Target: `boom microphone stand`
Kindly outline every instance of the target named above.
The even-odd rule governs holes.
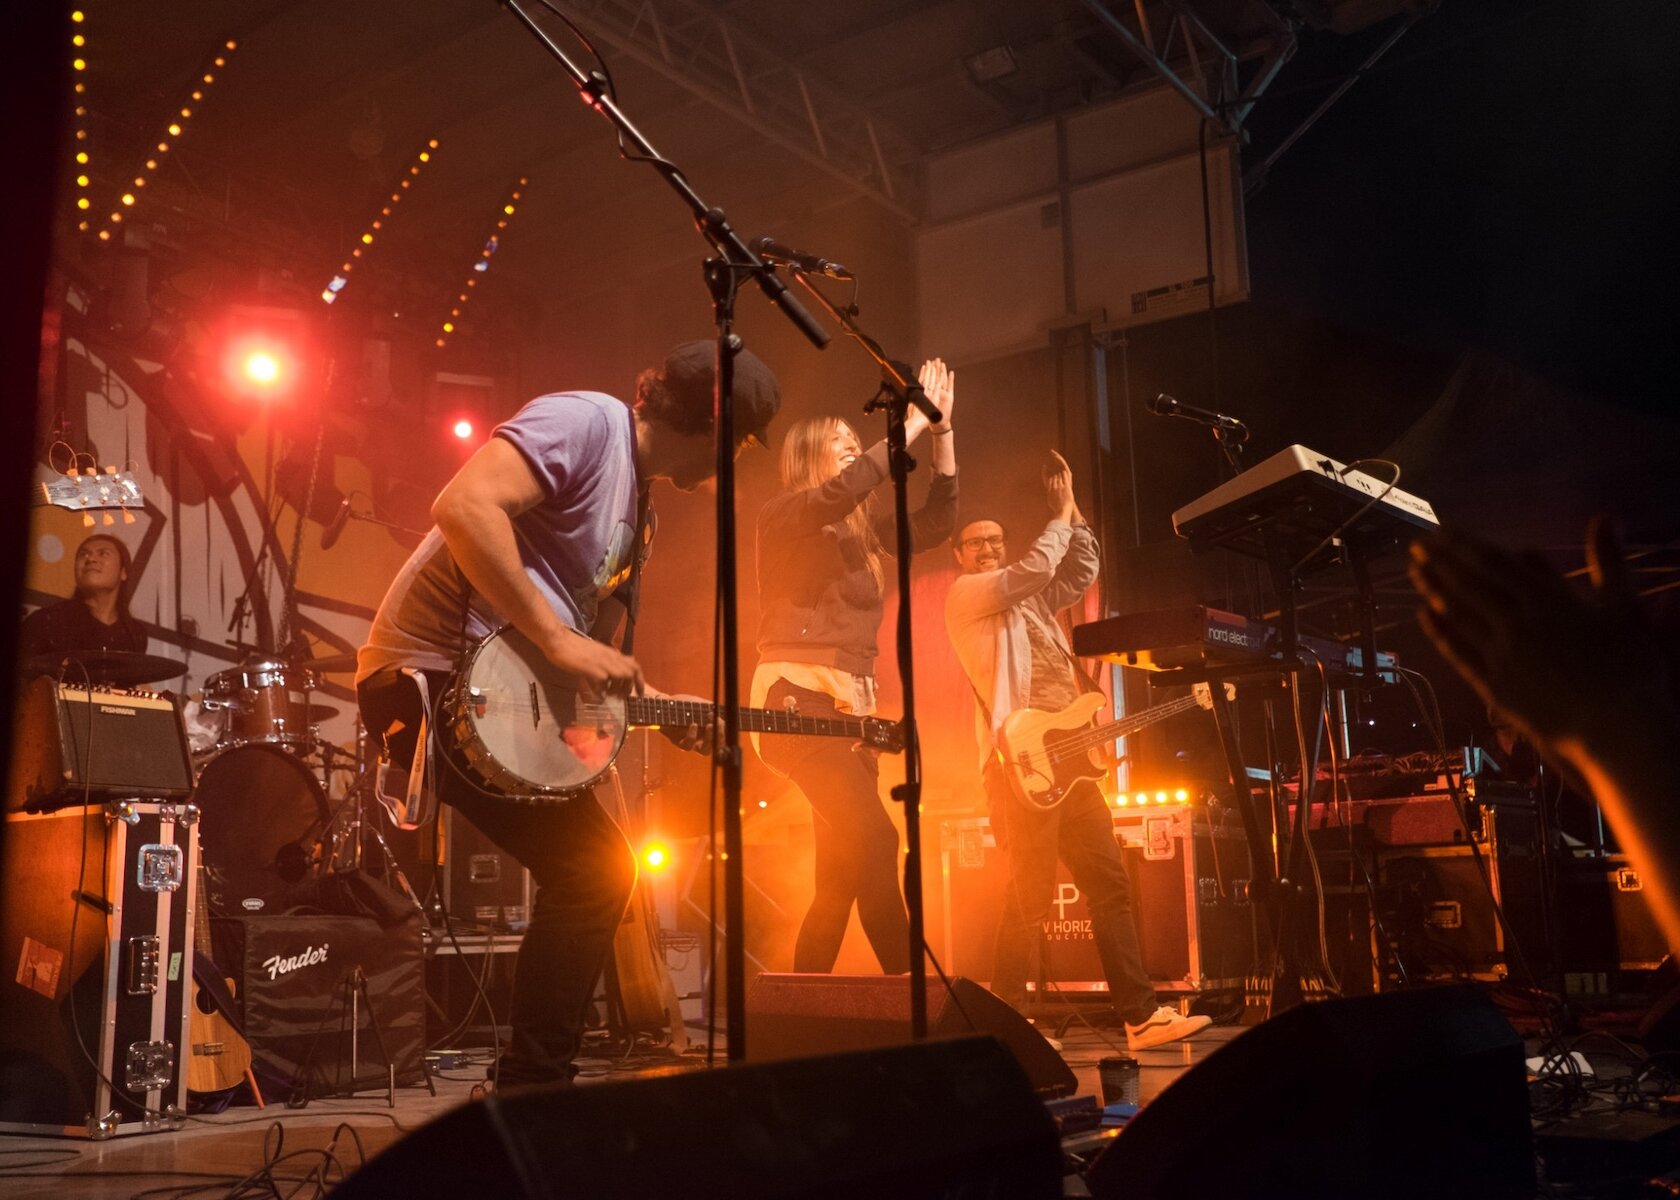
[[[651,165],[688,206],[697,229],[712,249],[703,271],[712,296],[717,335],[715,430],[717,453],[717,566],[722,644],[722,702],[716,710],[721,732],[715,756],[721,771],[725,854],[726,1020],[727,1060],[734,1063],[746,1060],[744,940],[744,859],[741,812],[742,766],[739,731],[738,600],[735,528],[733,362],[743,343],[733,330],[733,308],[739,281],[748,276],[819,350],[827,346],[829,336],[791,294],[785,283],[737,236],[722,210],[705,203],[677,166],[658,153],[618,106],[609,76],[602,70],[583,72],[516,0],[501,0],[570,76],[587,104],[616,127],[622,157]],[[578,33],[575,26],[550,0],[537,1]]]
[[[905,422],[911,403],[920,409],[933,424],[942,421],[942,413],[928,398],[906,364],[889,359],[878,343],[855,324],[856,306],[836,307],[794,263],[788,269],[880,367],[883,381],[881,388],[865,405],[865,414],[885,410],[888,420],[889,463],[895,498],[896,570],[899,599],[896,646],[902,692],[905,780],[892,789],[893,798],[904,807],[907,855],[904,871],[904,890],[910,928],[910,977],[912,1037],[919,1041],[927,1036],[927,1008],[920,819],[922,786],[919,738],[916,725],[910,579],[913,548],[908,505],[908,473],[915,465],[907,450]]]

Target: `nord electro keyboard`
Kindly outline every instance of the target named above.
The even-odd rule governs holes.
[[[1218,546],[1262,558],[1274,557],[1274,552],[1299,567],[1303,558],[1312,556],[1328,537],[1356,544],[1369,557],[1440,525],[1430,504],[1419,497],[1391,486],[1389,482],[1299,445],[1292,445],[1180,508],[1172,515],[1175,532],[1198,546]]]
[[[1122,615],[1073,627],[1072,635],[1073,652],[1082,657],[1099,657],[1127,666],[1157,671],[1258,662],[1281,658],[1282,635],[1277,625],[1204,606],[1193,605]],[[1359,648],[1334,639],[1301,634],[1297,642],[1304,658],[1318,658],[1331,673],[1351,675],[1361,673],[1364,659]],[[1392,652],[1377,652],[1376,660],[1379,673],[1391,674],[1398,662]]]

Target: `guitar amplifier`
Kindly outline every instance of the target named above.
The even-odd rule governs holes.
[[[174,701],[153,693],[71,685],[42,675],[20,689],[14,719],[13,754],[8,776],[7,809],[37,812],[115,798],[179,799],[189,796],[194,786],[190,752],[180,713]]]
[[[1352,814],[1352,827],[1325,823],[1322,810],[1316,811],[1311,836],[1318,851],[1319,880],[1324,889],[1327,946],[1343,996],[1389,990],[1426,980],[1475,979],[1490,983],[1523,976],[1522,963],[1540,978],[1546,977],[1554,954],[1546,917],[1537,808],[1532,795],[1522,789],[1485,784],[1465,792],[1474,801],[1460,810],[1451,797],[1440,793],[1351,803],[1340,810]],[[1357,865],[1349,857],[1349,840],[1361,858]],[[1313,944],[1302,944],[1302,951],[1317,954]]]
[[[46,815],[7,814],[0,877],[0,959],[11,978],[0,985],[0,1131],[100,1138],[178,1127],[188,1088],[181,1056],[188,1039],[198,852],[196,812],[190,805],[124,803],[118,805],[60,809]]]
[[[1569,976],[1609,976],[1621,989],[1638,990],[1641,974],[1657,970],[1671,954],[1644,889],[1644,875],[1625,855],[1613,854],[1562,863],[1559,873],[1557,907],[1561,968]]]

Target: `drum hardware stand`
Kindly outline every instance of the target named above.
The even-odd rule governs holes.
[[[278,512],[273,512],[264,526],[261,545],[245,577],[242,591],[234,602],[233,613],[226,630],[233,635],[228,644],[242,653],[249,650],[263,651],[261,621],[257,619],[252,593],[257,589],[258,576],[268,558],[277,525]],[[257,643],[248,643],[243,639],[247,620],[257,620]],[[265,505],[272,506],[272,500],[265,500]]]
[[[308,1085],[310,1071],[322,1033],[335,1012],[339,1015],[339,1037],[343,1036],[348,1017],[351,1062],[348,1090],[341,1088],[342,1057],[334,1064],[334,1090],[322,1098],[348,1098],[357,1095],[356,1073],[360,1060],[360,1012],[365,1005],[369,1027],[386,1071],[386,1093],[388,1106],[395,1108],[395,1065],[390,1057],[379,1020],[368,993],[367,979],[361,965],[357,963],[340,980],[292,1079],[292,1089],[287,1101],[288,1108],[306,1108],[310,1100]],[[422,1055],[421,1060],[423,1077],[430,1093],[436,1097],[435,1083]]]
[[[368,789],[372,786],[373,771],[363,767],[338,810],[329,819],[330,844],[324,861],[334,873],[347,874],[364,869],[365,837],[370,836],[379,847],[389,880],[394,880],[398,888],[413,906],[424,927],[431,925],[424,904],[410,883],[380,830],[377,819],[368,821],[365,801]],[[334,753],[345,753],[323,742],[323,754],[328,758]]]
[[[389,876],[395,880],[399,888],[410,902],[421,919],[423,927],[430,927],[430,920],[425,905],[407,878],[379,828],[376,821],[363,824],[358,816],[358,824],[372,836],[380,848]]]
[[[735,514],[733,360],[743,343],[733,330],[734,304],[738,282],[748,276],[818,350],[826,347],[830,336],[808,313],[773,269],[748,247],[729,222],[723,210],[705,203],[678,166],[660,154],[621,109],[605,71],[584,72],[529,14],[521,0],[504,0],[505,6],[564,69],[587,104],[614,125],[622,157],[652,165],[688,209],[697,230],[714,255],[705,262],[704,275],[712,297],[717,346],[714,438],[717,450],[717,566],[722,682],[718,719],[721,731],[714,757],[722,776],[721,801],[725,848],[725,916],[727,964],[727,1011],[725,1032],[729,1063],[746,1061],[742,801],[743,779],[739,726],[738,595]],[[571,26],[569,18],[549,0],[537,1]]]

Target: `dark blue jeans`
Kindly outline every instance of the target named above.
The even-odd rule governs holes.
[[[910,970],[909,924],[898,877],[902,861],[899,836],[878,795],[876,753],[841,738],[763,734],[760,745],[765,762],[792,779],[813,807],[815,893],[796,940],[793,968],[798,972],[832,972],[855,904],[863,930],[884,974],[899,974]],[[780,708],[789,695],[797,697],[802,715],[817,716],[834,712],[830,698],[781,681],[770,687],[766,707]]]
[[[623,833],[590,793],[562,803],[528,804],[483,791],[463,776],[461,764],[445,760],[440,744],[434,757],[435,773],[430,783],[442,801],[454,806],[491,840],[530,870],[537,889],[528,926],[516,959],[510,1018],[512,1042],[499,1067],[498,1086],[570,1080],[596,985],[636,880],[636,859]],[[405,768],[412,759],[420,714],[418,692],[411,680],[394,672],[379,673],[358,685],[358,701],[367,731],[386,745],[394,763]],[[448,681],[445,673],[426,673],[434,702]],[[404,727],[384,736],[396,720]]]
[[[1044,922],[1048,919],[1054,898],[1057,861],[1066,862],[1074,883],[1087,902],[1096,947],[1116,1010],[1127,1023],[1140,1023],[1156,1010],[1155,993],[1143,966],[1124,861],[1113,831],[1112,817],[1097,788],[1087,780],[1076,785],[1058,807],[1045,811],[1028,808],[1013,796],[998,764],[991,762],[984,775],[993,833],[1007,860],[1004,900],[997,940],[991,991],[1019,1009],[1025,1004],[1027,980],[1036,976]]]

